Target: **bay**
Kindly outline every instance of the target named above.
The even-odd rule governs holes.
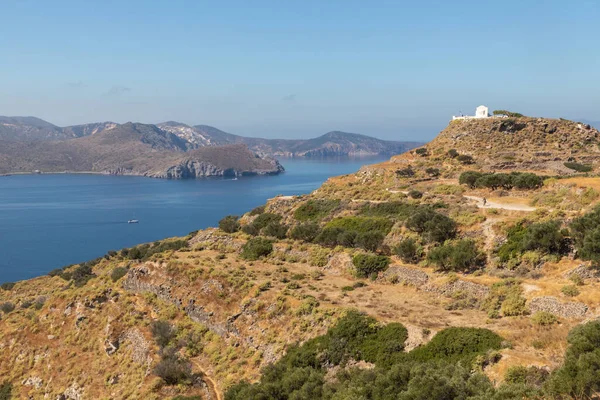
[[[276,176],[243,177],[236,180],[216,178],[189,180],[163,180],[140,177],[75,174],[19,175],[0,177],[0,283],[25,279],[45,274],[55,268],[92,259],[103,255],[108,251],[175,236],[183,236],[192,231],[216,225],[221,218],[230,214],[240,215],[278,195],[295,195],[309,193],[318,187],[329,177],[356,172],[362,165],[380,162],[386,158],[364,158],[282,159],[286,172]],[[127,224],[128,219],[139,219],[139,224]]]

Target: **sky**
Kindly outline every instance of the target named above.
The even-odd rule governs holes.
[[[158,123],[169,119],[189,124],[206,124],[240,135],[287,138],[313,137],[336,129],[396,140],[429,140],[444,128],[453,114],[471,114],[479,104],[529,115],[600,121],[600,0],[505,0],[501,2],[461,0],[368,1],[360,0],[241,0],[237,1],[87,0],[0,0],[0,115],[36,116],[60,126],[101,121]]]

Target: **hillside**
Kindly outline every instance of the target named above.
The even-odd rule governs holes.
[[[187,178],[211,176],[234,176],[256,174],[276,174],[284,169],[273,159],[257,156],[242,145],[233,145],[222,147],[209,147],[190,151],[188,142],[153,125],[128,123],[102,130],[92,135],[61,141],[22,141],[0,140],[0,174],[38,171],[43,172],[91,172],[116,175],[139,175],[160,178]]]
[[[244,215],[224,217],[218,227],[106,254],[97,260],[52,271],[48,276],[1,286],[0,295],[0,391],[11,389],[16,398],[123,398],[174,399],[178,396],[215,400],[270,399],[542,399],[595,398],[600,388],[600,295],[600,248],[600,178],[596,175],[595,130],[569,121],[525,118],[453,122],[427,146],[391,158],[388,162],[367,166],[354,174],[332,178],[310,195],[277,197]],[[592,171],[563,170],[564,162],[591,166]],[[161,141],[160,146],[176,145],[177,141]]]
[[[204,125],[197,125],[192,127],[173,122],[158,125],[181,137],[192,138],[188,140],[201,145],[221,144],[230,143],[244,143],[252,150],[260,154],[265,154],[273,156],[296,157],[358,156],[387,155],[399,154],[422,144],[417,142],[407,142],[387,141],[363,135],[336,131],[327,133],[316,138],[301,140],[267,139],[238,136],[221,131],[216,128]]]
[[[224,132],[214,127],[203,125],[191,126],[173,121],[169,121],[155,125],[144,124],[174,135],[185,141],[188,149],[210,146],[217,146],[229,144],[245,144],[253,151],[262,155],[273,156],[298,157],[343,156],[392,155],[398,154],[423,144],[416,142],[406,142],[386,141],[363,135],[341,132],[331,132],[316,138],[303,140],[264,139],[240,136]],[[59,127],[37,118],[31,117],[0,117],[0,140],[21,141],[49,141],[66,140],[94,135],[108,129],[116,128],[118,124],[111,122],[93,123],[63,127]]]

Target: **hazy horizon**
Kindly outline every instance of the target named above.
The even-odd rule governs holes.
[[[0,27],[3,61],[0,65],[0,115],[37,117],[59,126],[106,121],[155,123],[172,120],[192,125],[206,124],[239,135],[272,138],[314,137],[333,130],[359,133],[384,139],[426,141],[434,137],[457,113],[471,114],[480,103],[495,109],[507,109],[534,116],[600,121],[600,79],[594,79],[600,69],[600,55],[595,52],[600,7],[592,0],[529,2],[506,1],[502,5],[466,0],[451,3],[439,1],[408,2],[310,1],[295,4],[269,1],[220,3],[183,1],[174,4],[152,1],[85,3],[68,0],[49,3],[9,0],[3,4],[3,23]]]

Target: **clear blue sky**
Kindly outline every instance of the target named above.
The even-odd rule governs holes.
[[[271,137],[308,137],[338,129],[393,139],[430,139],[459,111],[472,113],[479,104],[519,111],[529,115],[600,120],[600,2],[596,0],[506,0],[502,1],[440,0],[383,1],[347,0],[231,1],[85,0],[69,1],[0,0],[0,115],[33,115],[59,125],[109,120],[121,122],[132,121],[154,123],[172,119],[190,124],[208,124],[233,133]]]

